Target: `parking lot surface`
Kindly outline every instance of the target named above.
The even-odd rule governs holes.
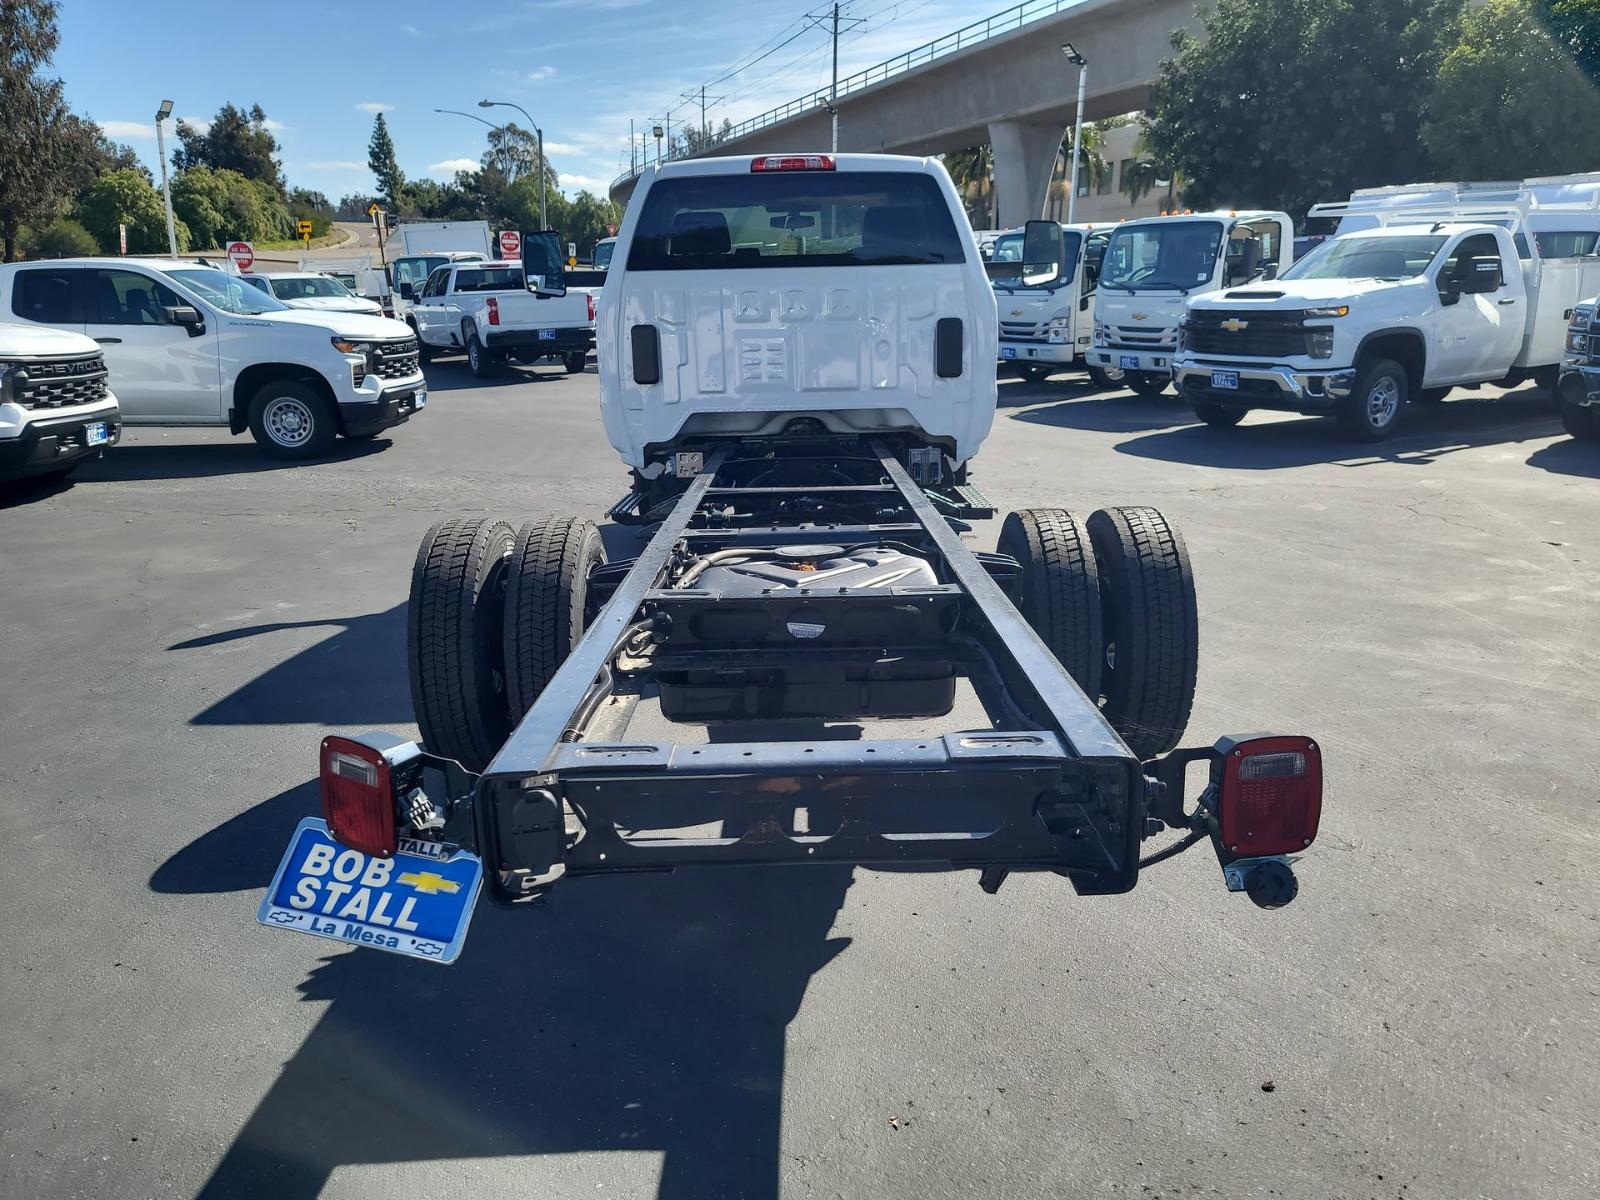
[[[0,1195],[22,1197],[520,1195],[546,1197],[1591,1197],[1600,1191],[1600,876],[1594,867],[1600,795],[1600,453],[1562,438],[1541,391],[1482,392],[1414,412],[1406,433],[1377,447],[1349,445],[1321,420],[1256,416],[1235,432],[1205,429],[1177,402],[1010,381],[973,478],[1001,508],[1152,503],[1177,520],[1193,555],[1202,621],[1200,687],[1189,742],[1268,727],[1318,736],[1328,772],[1322,836],[1301,864],[1301,899],[1274,913],[1227,893],[1203,851],[1152,869],[1130,897],[1081,900],[1057,877],[1015,876],[991,898],[970,874],[780,869],[577,882],[534,911],[480,910],[459,964],[447,969],[260,929],[253,913],[295,821],[316,810],[315,747],[325,732],[413,729],[404,655],[408,573],[423,530],[458,511],[521,520],[552,510],[600,517],[625,484],[598,422],[596,375],[514,370],[485,385],[448,360],[429,367],[430,408],[392,436],[313,465],[286,466],[219,432],[137,430],[68,486],[9,494],[0,513],[0,894],[6,965],[1,974]],[[997,521],[973,535],[993,549]]]

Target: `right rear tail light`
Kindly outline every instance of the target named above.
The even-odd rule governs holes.
[[[1236,742],[1224,752],[1218,798],[1219,839],[1227,853],[1239,857],[1277,856],[1301,851],[1312,843],[1319,827],[1322,792],[1322,766],[1320,749],[1312,739],[1302,736],[1271,736]]]
[[[350,848],[381,857],[392,857],[397,847],[396,811],[391,765],[383,753],[363,743],[331,735],[322,741],[319,777],[324,818],[334,839]]]
[[[486,299],[486,307],[489,324],[495,326],[500,325],[500,317],[498,304],[498,300],[492,296]]]

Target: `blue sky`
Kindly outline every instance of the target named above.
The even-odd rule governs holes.
[[[273,124],[289,182],[322,190],[331,198],[373,188],[365,153],[376,111],[385,112],[406,175],[446,178],[481,155],[487,128],[459,116],[434,114],[435,107],[522,121],[512,109],[478,110],[484,97],[520,103],[544,126],[548,154],[569,194],[587,186],[599,193],[626,166],[629,117],[644,125],[673,105],[675,124],[692,111],[680,95],[727,74],[745,59],[764,58],[708,89],[710,122],[738,121],[827,84],[828,38],[818,29],[799,33],[798,20],[824,0],[515,0],[454,5],[414,0],[332,4],[239,3],[234,0],[64,0],[55,70],[64,79],[70,103],[157,166],[153,116],[162,98],[174,99],[175,115],[205,120],[226,102],[261,105]],[[845,12],[869,20],[841,38],[841,77],[1007,7],[945,0],[852,0]]]

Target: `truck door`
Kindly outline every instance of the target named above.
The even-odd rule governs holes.
[[[180,295],[155,277],[126,268],[94,268],[86,271],[85,333],[100,344],[123,415],[131,421],[170,421],[195,424],[220,423],[224,418],[218,352],[218,315]],[[206,319],[201,333],[168,321],[165,309],[182,306],[197,307]]]
[[[1525,298],[1521,293],[1520,274],[1506,280],[1506,267],[1494,234],[1469,234],[1442,255],[1433,279],[1440,293],[1430,355],[1433,364],[1427,373],[1429,385],[1476,381],[1503,376],[1517,355],[1523,330]]]

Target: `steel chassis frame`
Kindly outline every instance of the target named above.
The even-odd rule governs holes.
[[[1015,608],[997,580],[1016,571],[1003,556],[976,554],[961,543],[948,494],[914,483],[894,443],[821,438],[809,444],[752,443],[714,446],[571,653],[480,778],[471,803],[470,828],[495,900],[504,903],[537,897],[561,877],[666,870],[688,864],[821,863],[978,869],[988,891],[1013,870],[1057,871],[1083,894],[1125,893],[1138,881],[1140,843],[1162,790]],[[700,745],[591,736],[606,722],[595,717],[619,679],[630,639],[664,600],[673,569],[696,555],[730,547],[866,542],[870,539],[907,544],[933,561],[941,586],[894,591],[953,595],[959,618],[945,650],[991,714],[1005,713],[1007,726],[906,739],[716,742]],[[679,805],[712,812],[739,831],[726,836],[657,838],[625,835],[640,811]],[[752,464],[771,464],[827,481],[765,488],[749,482]],[[969,814],[949,832],[916,828],[918,815],[933,806]],[[833,832],[812,834],[796,827],[798,808],[828,813]]]

